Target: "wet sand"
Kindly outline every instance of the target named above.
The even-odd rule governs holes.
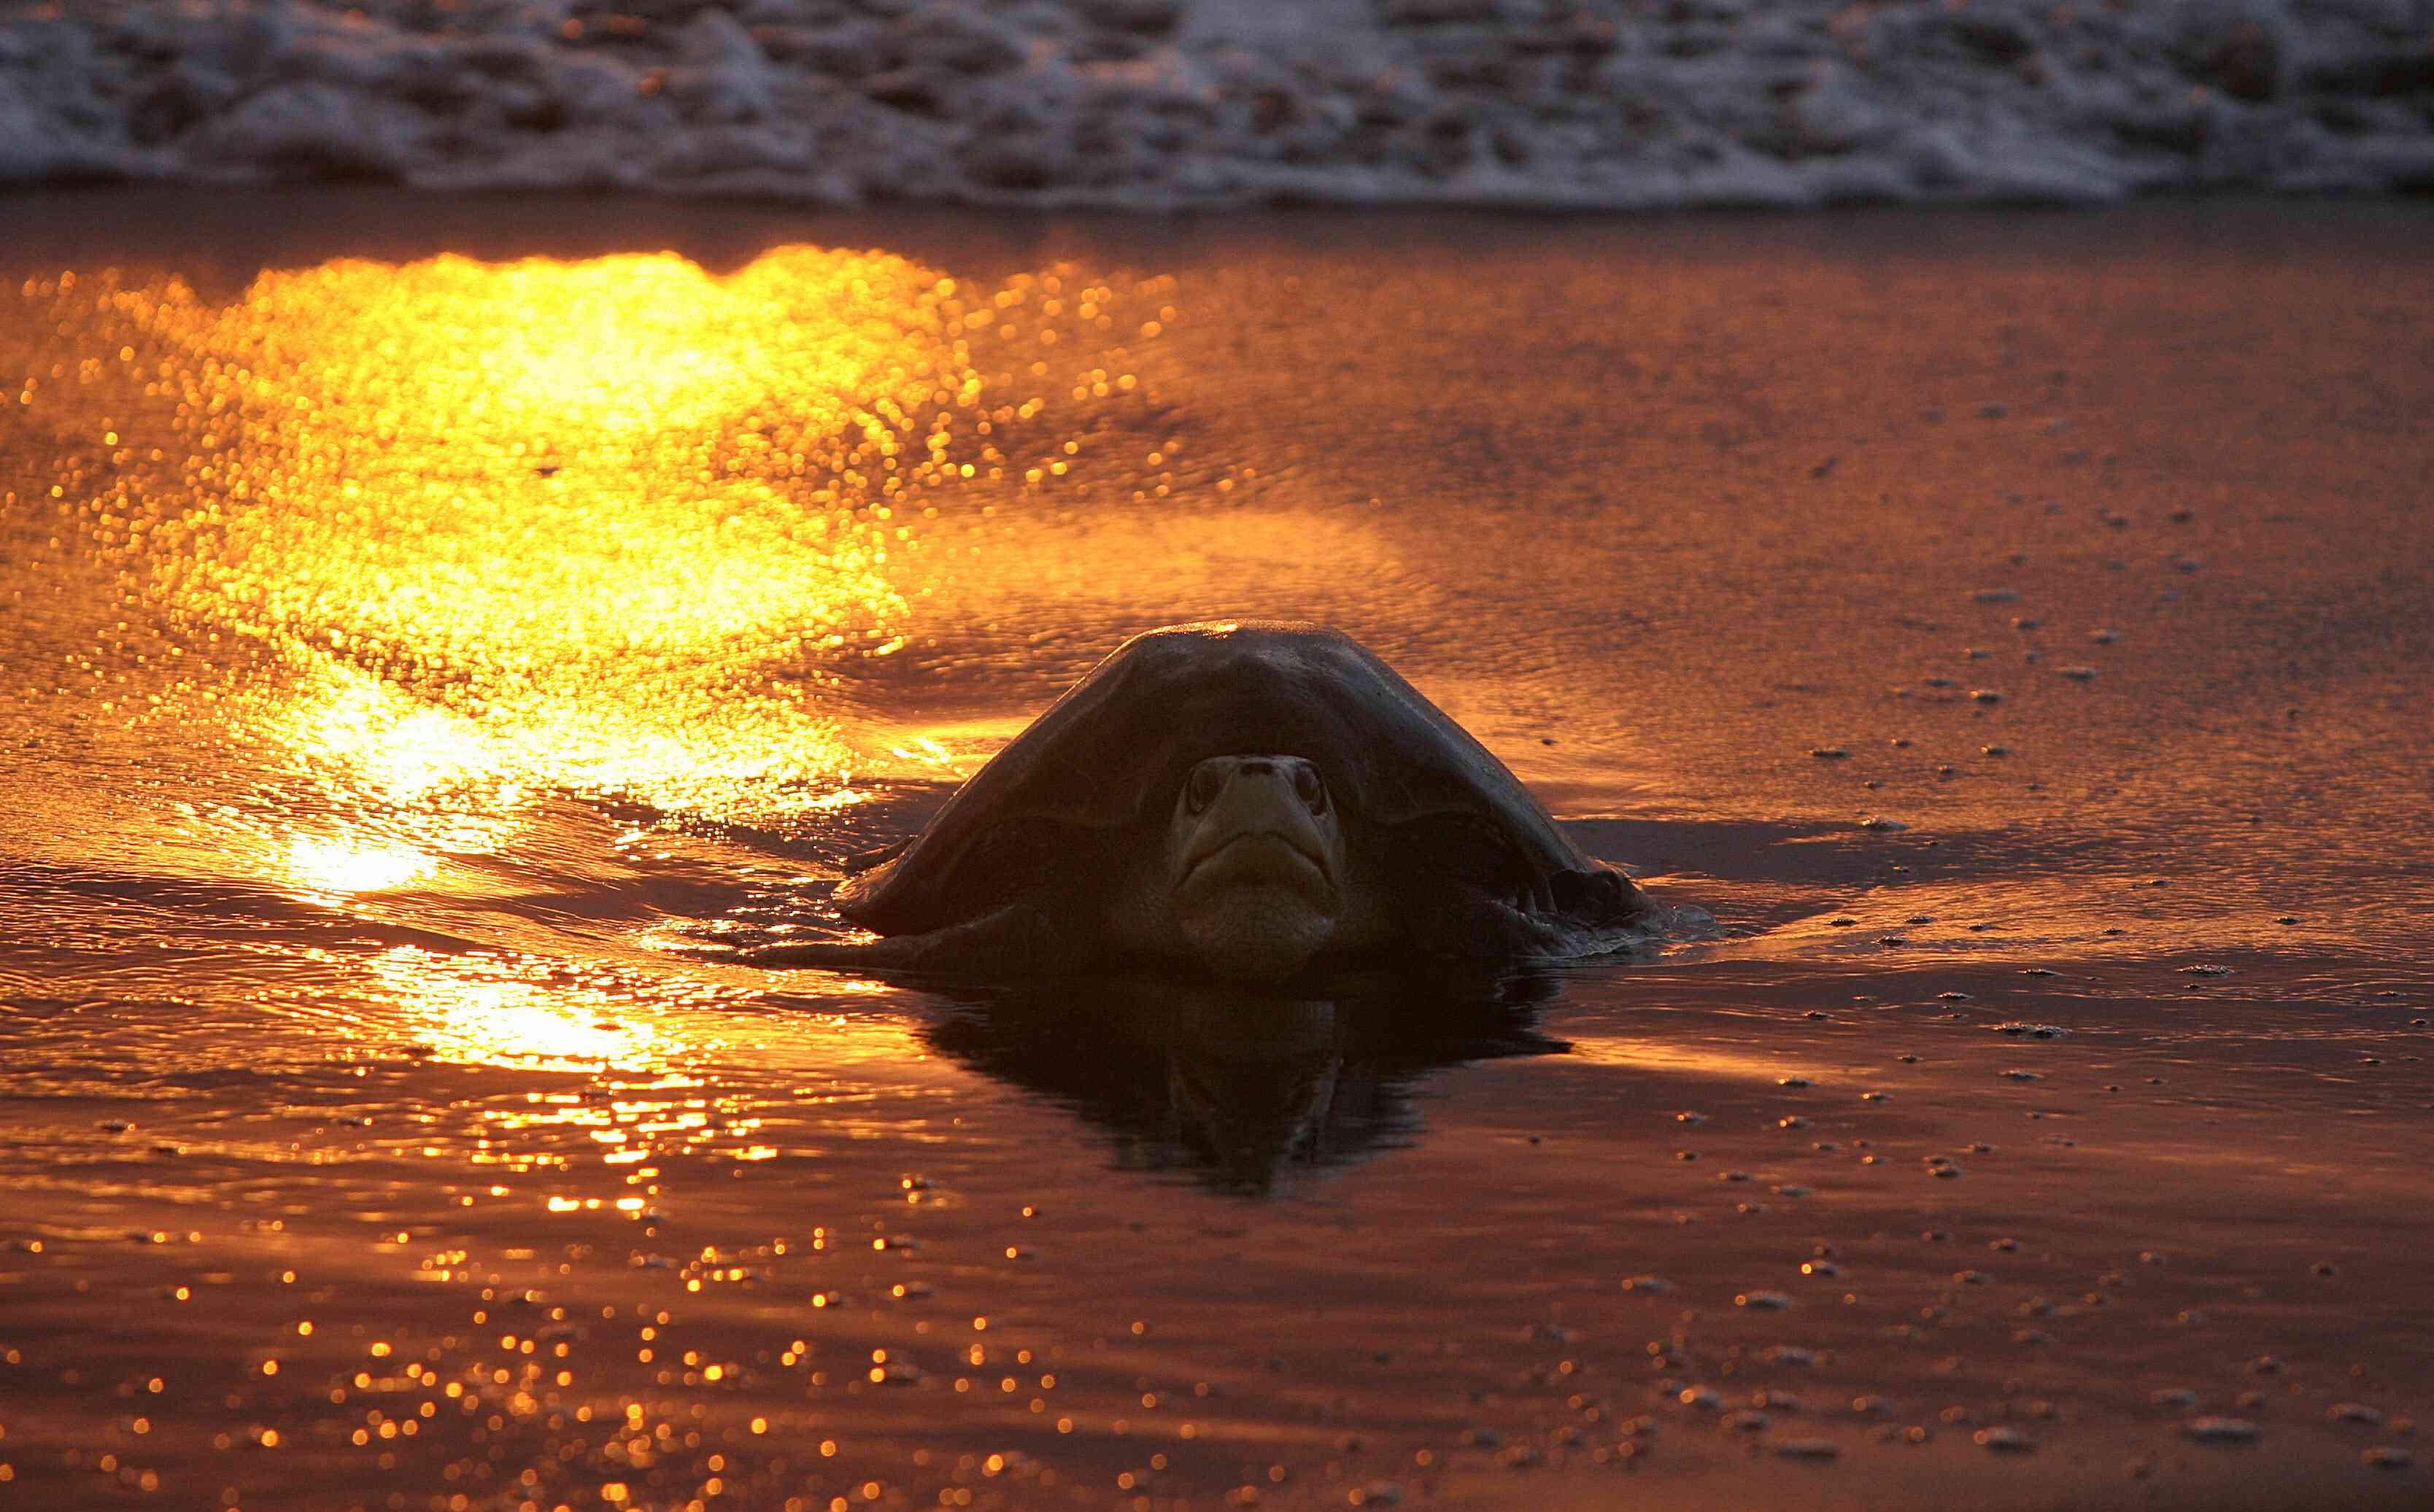
[[[2428,1498],[2429,1201],[2434,581],[2434,290],[2422,205],[2205,202],[2055,216],[1888,213],[1615,222],[1319,214],[1165,222],[893,216],[327,194],[18,195],[0,260],[0,1476],[29,1504],[447,1508],[910,1505],[2413,1506]],[[1504,981],[1349,981],[1287,1003],[1149,981],[962,994],[705,964],[699,944],[820,931],[841,856],[911,831],[987,752],[1127,632],[1208,613],[1321,617],[1365,640],[1503,756],[1591,849],[1717,922],[1653,958]]]

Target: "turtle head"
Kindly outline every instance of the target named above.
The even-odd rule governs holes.
[[[1275,980],[1295,973],[1328,943],[1342,909],[1345,847],[1337,808],[1319,768],[1303,757],[1281,755],[1230,755],[1201,759],[1188,771],[1174,800],[1167,849],[1172,908],[1183,938],[1206,965],[1221,977]]]

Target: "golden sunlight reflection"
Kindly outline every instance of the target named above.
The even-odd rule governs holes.
[[[525,1069],[655,1072],[679,1053],[704,1047],[671,1032],[658,1004],[641,997],[623,975],[600,971],[594,981],[545,961],[490,956],[455,956],[401,945],[371,957],[366,965],[379,996],[402,1010],[402,1028],[440,1061]],[[729,994],[705,986],[696,990],[704,1008]],[[648,985],[660,999],[684,984],[658,981]]]
[[[890,1017],[834,1011],[752,1012],[764,998],[761,983],[677,976],[652,967],[573,966],[556,959],[495,953],[455,954],[400,944],[365,959],[369,995],[388,1006],[379,1027],[414,1044],[417,1054],[446,1062],[528,1070],[591,1072],[683,1081],[676,1067],[708,1060],[778,1072],[854,1067],[883,1079],[929,1080],[919,1066],[931,1058],[915,1028]],[[883,995],[895,990],[875,980],[821,983],[823,994]],[[377,1026],[347,1017],[344,1030],[358,1040]]]
[[[902,259],[794,249],[722,280],[674,256],[489,265],[453,257],[400,268],[357,262],[266,276],[224,311],[167,296],[143,310],[216,376],[187,418],[206,433],[191,465],[197,493],[226,500],[189,518],[191,555],[176,561],[181,603],[276,646],[303,674],[282,733],[400,802],[473,786],[506,807],[518,782],[626,790],[675,805],[742,780],[831,778],[850,757],[806,703],[739,676],[892,638],[904,605],[887,582],[889,500],[913,480],[900,454],[934,456],[971,377],[943,336],[942,280]],[[919,449],[898,426],[923,417]]]
[[[901,758],[858,749],[821,697],[847,662],[902,650],[913,612],[902,564],[950,485],[1011,496],[1064,481],[1108,404],[1140,403],[1123,343],[1156,329],[1114,322],[1125,294],[1054,269],[978,290],[900,256],[790,246],[723,275],[671,254],[490,264],[453,256],[402,265],[351,260],[262,275],[232,303],[213,303],[179,280],[28,283],[26,296],[56,298],[63,336],[81,325],[167,415],[176,445],[109,417],[112,467],[97,495],[62,503],[214,662],[231,639],[269,649],[277,687],[243,690],[262,728],[317,790],[320,827],[268,836],[264,869],[331,894],[379,891],[422,875],[406,854],[497,848],[534,798],[550,790],[615,795],[677,811],[771,820],[853,803],[853,772]],[[367,833],[329,837],[331,820]]]
[[[1819,1068],[1813,1063],[1781,1056],[1757,1055],[1689,1043],[1592,1035],[1568,1036],[1571,1057],[1591,1063],[1737,1080],[1780,1080],[1786,1077],[1811,1077]]]
[[[434,869],[433,858],[416,849],[401,845],[355,843],[346,840],[299,836],[288,847],[286,858],[291,878],[311,892],[340,896],[393,890],[427,876]]]

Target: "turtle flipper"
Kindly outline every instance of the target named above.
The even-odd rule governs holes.
[[[1432,954],[1459,959],[1481,960],[1544,959],[1570,954],[1567,933],[1528,909],[1477,888],[1456,888],[1426,909],[1415,937]]]
[[[1520,884],[1508,893],[1477,885],[1457,885],[1415,904],[1411,936],[1423,949],[1441,958],[1556,961],[1601,954],[1629,946],[1650,911],[1646,896],[1619,873],[1566,874]]]
[[[770,945],[741,951],[736,958],[741,963],[766,968],[814,967],[848,971],[902,972],[946,976],[1000,977],[1065,976],[1087,965],[1087,952],[1077,946],[1044,909],[1026,902],[1014,904],[971,920],[924,933],[891,936],[861,943],[831,941]]]

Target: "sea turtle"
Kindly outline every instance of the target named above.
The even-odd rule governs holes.
[[[1385,959],[1560,960],[1612,950],[1636,939],[1652,908],[1624,874],[1580,852],[1507,768],[1374,654],[1333,628],[1300,622],[1212,620],[1152,630],[1125,641],[963,785],[917,838],[853,861],[833,900],[843,918],[885,938],[769,945],[741,954],[749,964],[908,970],[970,977],[1057,976],[1126,962],[1172,963],[1243,981],[1278,981],[1316,966]]]

